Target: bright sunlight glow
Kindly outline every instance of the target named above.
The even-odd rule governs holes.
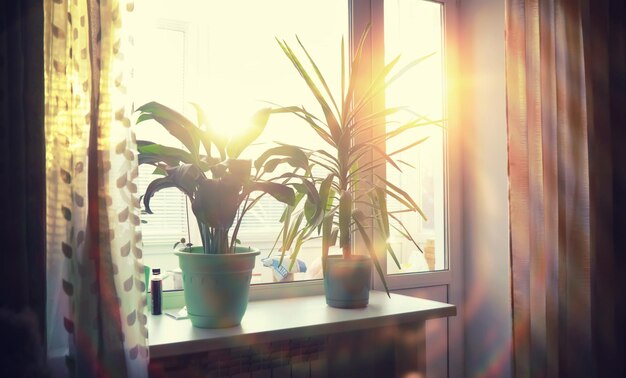
[[[295,48],[297,35],[315,59],[333,93],[340,93],[340,75],[341,37],[345,38],[347,51],[349,19],[348,1],[332,0],[303,1],[289,0],[254,1],[250,0],[208,1],[202,0],[154,0],[137,10],[142,20],[135,32],[137,56],[134,70],[136,107],[150,101],[157,101],[180,111],[193,120],[196,116],[190,101],[204,107],[212,126],[229,136],[249,126],[252,115],[261,108],[274,105],[302,105],[316,113],[320,107],[280,48],[275,38],[286,40]],[[435,54],[396,81],[386,93],[387,106],[408,106],[410,111],[392,120],[391,128],[416,113],[435,119],[445,118],[444,93],[442,5],[435,2],[410,0],[386,0],[385,5],[385,58],[387,62],[401,53],[400,67],[412,60],[431,53]],[[387,150],[392,152],[409,141],[429,135],[429,140],[418,147],[396,156],[415,167],[404,169],[402,174],[387,166],[388,179],[409,191],[430,218],[425,222],[414,216],[403,221],[426,253],[416,253],[416,248],[398,235],[391,235],[404,268],[398,273],[388,258],[388,274],[445,269],[444,168],[444,131],[434,126],[398,138],[398,144],[388,143]],[[154,206],[162,205],[143,227],[144,242],[172,246],[171,241],[187,234],[187,209],[184,197],[173,189],[166,199],[153,201]],[[276,140],[319,149],[326,145],[309,129],[290,116],[273,116],[262,136],[240,157],[254,158]],[[269,204],[256,207],[244,220],[245,232],[240,232],[242,242],[252,244],[266,251],[270,249],[278,229],[277,220],[282,208]],[[176,142],[162,127],[152,127],[146,122],[135,127],[137,138],[174,146]],[[309,252],[305,247],[299,256],[310,266],[319,255],[319,247],[311,247]],[[253,282],[271,281],[267,268],[258,267]],[[147,263],[157,266],[177,265],[176,261],[164,262],[155,258]],[[147,166],[140,175],[150,175]],[[193,240],[194,222],[190,222]]]

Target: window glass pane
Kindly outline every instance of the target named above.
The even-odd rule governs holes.
[[[145,101],[158,100],[195,118],[193,110],[186,104],[191,100],[206,108],[210,122],[225,133],[234,133],[247,126],[252,114],[270,102],[282,105],[301,105],[314,110],[318,106],[295,69],[284,55],[275,38],[286,39],[293,47],[297,46],[296,35],[301,39],[336,93],[340,90],[340,71],[341,37],[348,38],[348,2],[337,0],[311,0],[307,1],[277,0],[260,1],[242,0],[217,1],[183,0],[174,4],[159,0],[151,10],[156,30],[160,25],[173,25],[184,31],[181,38],[156,34],[146,43],[163,55],[138,54],[150,85],[145,86]],[[261,262],[268,254],[280,229],[279,218],[284,206],[269,197],[261,201],[246,215],[238,236],[242,244],[260,248],[261,253],[253,274],[253,283],[273,282],[272,271]],[[311,149],[324,147],[311,130],[291,116],[273,116],[261,138],[243,153],[241,157],[254,159],[273,142],[307,144]],[[295,279],[306,279],[318,277],[316,267],[320,267],[320,243],[315,240],[305,246],[298,256],[308,268],[308,273],[295,274]],[[170,253],[160,256],[145,256],[146,264],[160,267],[166,271],[178,267],[177,259]],[[191,242],[200,244],[197,236],[195,218],[190,214]],[[153,200],[156,211],[159,193]],[[170,246],[179,238],[186,235],[186,233],[171,240]],[[149,234],[144,231],[144,239],[151,240]],[[152,221],[146,216],[149,225]],[[168,42],[167,38],[177,41]]]
[[[445,133],[439,126],[427,126],[412,130],[387,143],[387,151],[390,153],[406,145],[408,141],[417,141],[423,138],[429,138],[415,148],[393,155],[398,159],[410,164],[413,168],[404,165],[401,172],[388,164],[387,175],[391,182],[406,190],[415,200],[426,215],[427,221],[415,214],[399,213],[399,217],[424,253],[398,232],[392,233],[391,242],[403,269],[399,270],[390,256],[387,260],[387,273],[394,274],[446,269],[445,221],[444,182]],[[444,92],[443,8],[441,4],[429,1],[409,0],[385,1],[385,61],[389,62],[401,54],[400,67],[425,55],[434,54],[404,74],[403,78],[393,83],[386,92],[387,107],[406,106],[408,110],[389,119],[388,131],[417,115],[433,120],[440,120],[445,117]],[[402,207],[394,198],[389,198],[389,208],[398,210]]]
[[[136,107],[151,101],[158,101],[181,111],[186,100],[184,78],[188,63],[185,60],[185,43],[186,35],[184,30],[158,25],[150,33],[138,39],[136,56],[142,57],[135,62],[134,71],[135,88],[134,101]],[[187,234],[187,206],[185,196],[175,188],[168,188],[157,193],[150,202],[154,214],[142,216],[142,226],[143,242],[148,251],[165,246],[172,246],[174,242]],[[153,121],[148,121],[135,126],[137,140],[145,140],[179,147],[167,131]],[[152,174],[154,167],[150,165],[141,165],[139,169],[139,176],[137,180],[138,193],[143,194],[149,183],[159,176]]]

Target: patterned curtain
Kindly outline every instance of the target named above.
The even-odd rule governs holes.
[[[80,377],[137,377],[146,376],[148,359],[146,319],[146,302],[137,188],[134,182],[138,174],[134,135],[131,129],[131,103],[128,99],[133,36],[129,32],[134,3],[126,0],[46,0],[44,6],[44,53],[47,192],[48,314],[48,341],[49,359],[64,355],[69,375]]]
[[[623,342],[624,288],[624,198],[625,126],[626,84],[625,6],[623,1],[601,0],[506,0],[506,53],[510,191],[510,212],[514,363],[515,375],[519,377],[585,377],[624,376]]]

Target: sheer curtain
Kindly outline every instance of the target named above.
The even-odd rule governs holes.
[[[624,329],[620,321],[624,314],[624,224],[624,152],[626,56],[624,19],[625,15],[623,1],[506,0],[506,54],[509,151],[512,287],[514,336],[514,365],[516,376],[623,376]]]
[[[146,376],[148,359],[146,319],[146,302],[137,188],[134,182],[137,176],[137,163],[134,134],[130,128],[131,104],[128,99],[132,37],[128,32],[135,3],[125,0],[45,0],[44,5],[44,58],[47,194],[48,349],[49,359],[62,358],[70,376],[88,376],[135,377]]]

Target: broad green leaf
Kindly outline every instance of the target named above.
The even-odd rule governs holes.
[[[301,212],[299,212],[291,227],[290,228],[289,233],[287,237],[287,242],[285,246],[285,247],[290,249],[297,235],[301,225],[304,218],[304,214]]]
[[[196,126],[190,120],[183,115],[176,111],[168,107],[157,102],[152,101],[141,106],[137,109],[138,112],[152,114],[152,116],[167,119],[173,121],[182,126],[186,128],[191,128]]]
[[[241,201],[239,193],[241,189],[241,184],[237,178],[231,175],[228,175],[218,180],[212,179],[202,180],[199,184],[192,199],[192,209],[196,217],[203,223],[211,227],[213,235],[212,240],[217,243],[216,250],[218,251],[228,249],[228,231],[232,225],[236,217]],[[230,246],[234,245],[231,240]]]
[[[171,177],[166,176],[164,177],[155,179],[147,187],[145,195],[143,196],[143,200],[146,213],[153,214],[153,213],[150,207],[150,200],[154,194],[162,189],[173,187],[176,187],[176,184]]]
[[[212,145],[215,145],[222,161],[226,159],[226,155],[225,151],[228,140],[224,134],[217,132],[208,119],[202,107],[195,103],[191,103],[196,111],[199,129],[197,136],[201,141],[207,154],[211,156]]]
[[[150,120],[154,120],[154,116],[152,114],[148,113],[143,113],[138,116],[136,123],[137,124]]]
[[[284,256],[284,252],[288,249],[289,240],[289,236],[292,224],[291,223],[291,215],[293,214],[294,208],[293,206],[287,206],[284,216],[283,225],[284,225],[282,235],[282,239],[281,252],[283,252],[280,262],[282,263],[282,260]]]
[[[152,118],[164,127],[168,132],[181,141],[193,156],[197,157],[199,153],[196,141],[193,137],[190,129],[196,129],[195,125],[184,116],[183,115],[168,107],[156,102],[150,102],[138,108],[137,111],[150,114]]]
[[[271,159],[265,162],[263,166],[264,172],[262,173],[270,173],[274,172],[279,165],[284,164],[288,164],[292,162],[291,158],[286,157],[286,158],[275,159]]]
[[[294,265],[297,260],[297,257],[304,241],[305,236],[304,235],[306,229],[303,229],[298,235],[295,240],[295,244],[292,249],[292,254],[291,252],[290,259],[291,261],[289,266],[288,269],[290,271],[292,270]]]
[[[244,193],[246,195],[254,191],[261,191],[269,194],[273,197],[279,201],[288,205],[293,205],[295,202],[295,195],[293,189],[282,184],[275,183],[271,182],[263,182],[255,181],[251,182]]]
[[[228,170],[228,174],[232,177],[238,182],[244,184],[251,179],[251,168],[252,164],[251,160],[247,159],[229,159],[224,162]]]
[[[300,168],[308,172],[309,165],[307,156],[300,147],[289,145],[282,145],[267,150],[256,159],[254,163],[255,169],[258,171],[264,166],[270,157],[277,156],[285,156],[285,159],[274,159],[278,164],[284,162],[289,164],[295,168]],[[268,172],[272,172],[276,166],[271,166],[269,167],[265,166],[265,170]]]
[[[202,173],[196,166],[187,164],[167,169],[167,176],[153,180],[148,186],[143,198],[145,208],[147,213],[152,214],[152,212],[149,205],[151,197],[157,192],[165,188],[176,187],[191,198],[193,198],[193,192],[198,184],[198,180],[202,177]]]
[[[324,213],[323,208],[324,203],[322,201],[316,188],[314,184],[307,180],[303,180],[303,186],[306,187],[307,198],[304,209],[306,218],[311,227],[317,227]]]
[[[320,200],[324,206],[325,211],[329,210],[332,203],[332,198],[330,197],[331,193],[331,185],[333,180],[335,176],[332,174],[328,174],[326,178],[322,181],[320,185],[319,194]]]
[[[263,131],[268,121],[271,110],[270,108],[265,108],[256,112],[252,119],[251,126],[242,132],[232,137],[228,143],[226,150],[230,158],[237,158],[245,148],[249,146],[252,142],[258,138]]]
[[[292,212],[295,208],[305,196],[305,193],[299,192],[295,192],[295,197],[294,204],[290,206],[286,206],[279,220],[280,223],[285,223],[287,217],[287,213]],[[282,233],[282,228],[281,231]]]
[[[153,172],[151,173],[153,174],[160,175],[164,176],[167,175],[167,172],[163,169],[157,166]]]
[[[141,152],[138,156],[138,165],[146,164],[155,165],[155,166],[159,163],[164,163],[168,166],[176,166],[180,164],[180,159],[174,157],[170,157],[159,155],[147,154],[145,153],[141,154]]]
[[[180,149],[162,145],[160,144],[146,144],[138,142],[138,153],[143,154],[155,156],[161,156],[164,162],[168,163],[170,166],[179,164],[177,163],[173,164],[169,164],[167,160],[172,161],[176,160],[179,162],[190,163],[190,164],[195,162],[193,158],[189,152]]]

